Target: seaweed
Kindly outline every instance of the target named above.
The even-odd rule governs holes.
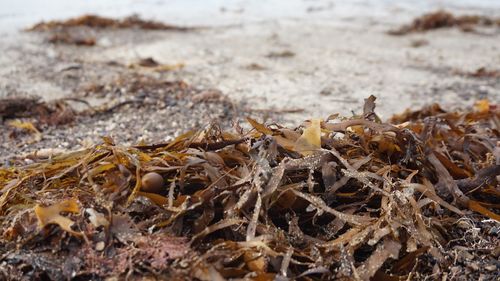
[[[136,29],[154,31],[171,31],[184,32],[196,29],[192,27],[185,27],[167,24],[161,22],[141,19],[138,15],[129,16],[122,19],[115,19],[94,15],[83,15],[81,16],[61,21],[56,20],[46,22],[42,21],[26,29],[26,31],[48,33],[47,42],[54,44],[64,44],[90,47],[96,45],[97,41],[95,32],[106,30],[127,29]]]
[[[444,28],[459,27],[462,31],[469,32],[474,31],[474,26],[495,26],[500,27],[500,19],[490,18],[485,16],[475,15],[466,15],[456,16],[449,12],[442,10],[428,13],[414,19],[411,24],[404,25],[397,29],[388,31],[388,34],[393,35],[405,35],[411,33],[422,32]]]
[[[26,30],[31,31],[47,31],[64,28],[75,27],[85,27],[102,29],[107,28],[117,29],[128,28],[135,28],[147,30],[167,30],[186,31],[191,29],[191,28],[165,24],[157,21],[145,20],[136,15],[129,16],[122,19],[115,19],[94,15],[83,15],[78,17],[69,19],[64,21],[51,21],[38,23]]]
[[[224,130],[215,123],[200,131],[189,131],[166,143],[121,146],[108,137],[100,144],[82,150],[58,154],[49,159],[0,168],[0,249],[1,275],[4,279],[43,278],[55,280],[85,278],[138,278],[220,280],[242,278],[256,280],[318,280],[333,279],[356,280],[391,280],[437,278],[464,273],[468,268],[455,265],[481,263],[474,272],[494,278],[497,264],[498,236],[491,232],[499,224],[500,113],[496,105],[482,100],[472,109],[464,111],[446,111],[436,105],[418,110],[410,110],[383,123],[375,112],[375,97],[365,99],[364,114],[348,118],[311,119],[294,128],[264,124],[248,117],[247,131],[236,125],[234,131]]]
[[[9,97],[0,99],[0,121],[21,118],[35,118],[37,126],[44,125],[57,125],[70,123],[74,120],[75,114],[74,110],[67,104],[65,99],[62,99],[50,102],[43,101],[36,97]]]

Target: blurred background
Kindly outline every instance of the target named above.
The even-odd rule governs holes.
[[[31,0],[1,0],[0,27],[20,27],[44,20],[72,17],[87,13],[94,13],[106,16],[127,16],[134,13],[147,17],[184,25],[210,25],[235,24],[268,20],[313,18],[317,20],[329,20],[348,21],[354,18],[362,18],[366,20],[377,20],[388,23],[403,21],[426,12],[438,9],[447,9],[460,12],[498,14],[500,7],[500,1],[494,0],[421,0],[417,1],[407,0],[332,0],[328,1],[314,0],[249,0],[245,1],[227,0],[96,0],[49,0],[45,1]]]
[[[496,0],[286,0],[250,0],[246,1],[216,0],[95,0],[0,0],[0,97],[35,96],[47,102],[73,99],[72,108],[86,109],[82,100],[92,106],[105,106],[113,114],[79,118],[68,127],[57,128],[51,136],[54,140],[69,138],[57,144],[65,148],[81,145],[87,137],[98,142],[99,136],[111,134],[121,141],[132,143],[167,139],[189,129],[202,127],[212,121],[229,124],[233,119],[252,116],[296,126],[309,117],[324,118],[337,113],[346,116],[362,113],[363,100],[373,94],[376,98],[376,111],[384,120],[409,108],[416,109],[436,103],[447,109],[473,106],[476,101],[486,99],[497,103],[500,99],[500,1]],[[135,14],[144,22],[165,24],[168,28],[153,30],[139,26],[117,27],[117,23],[125,21]],[[83,24],[86,15],[99,15],[98,20],[112,22],[108,27],[96,27]],[[76,26],[67,26],[67,19],[82,21]],[[163,123],[150,119],[151,111],[158,115],[156,120],[168,120]],[[175,89],[165,90],[165,84],[180,86]],[[37,143],[40,147],[51,144],[47,142]],[[40,22],[39,28],[27,29]]]
[[[445,11],[455,15],[477,15],[495,18],[500,15],[500,0],[368,0],[348,1],[292,0],[288,1],[266,0],[235,1],[229,0],[71,0],[20,0],[0,0],[0,32],[4,40],[3,47],[19,41],[19,31],[41,21],[60,20],[90,14],[119,18],[136,14],[145,19],[186,27],[202,27],[200,32],[158,34],[140,39],[137,33],[129,33],[130,39],[113,44],[113,35],[102,37],[97,41],[98,53],[84,55],[95,60],[122,60],[128,62],[141,57],[151,57],[170,64],[183,63],[182,79],[204,86],[217,88],[237,101],[248,102],[258,108],[283,108],[303,110],[304,114],[292,115],[292,119],[309,117],[312,113],[326,115],[333,111],[345,114],[359,107],[363,98],[372,94],[384,100],[379,111],[387,117],[408,107],[440,102],[456,106],[465,99],[491,96],[497,93],[496,85],[475,81],[462,81],[454,72],[471,72],[481,68],[490,68],[500,64],[497,30],[466,33],[451,29],[425,33],[417,33],[402,37],[390,37],[387,32],[409,23],[421,15],[437,11]],[[263,71],[247,71],[253,66]],[[286,59],[275,54],[290,54]],[[439,96],[433,95],[437,91],[441,92]]]

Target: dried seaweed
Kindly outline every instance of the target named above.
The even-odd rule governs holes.
[[[79,17],[73,18],[63,21],[57,21],[41,22],[36,24],[27,30],[30,31],[47,31],[65,28],[83,27],[96,28],[111,28],[115,29],[126,28],[135,28],[149,30],[167,30],[186,31],[191,29],[191,28],[175,26],[176,25],[170,25],[155,21],[145,20],[141,19],[139,16],[135,15],[130,16],[123,19],[115,19],[94,15],[84,15]]]
[[[103,30],[116,29],[136,29],[156,31],[156,30],[165,31],[169,31],[184,32],[196,29],[192,27],[185,27],[166,24],[161,22],[142,19],[136,15],[129,16],[122,19],[115,19],[94,15],[84,15],[61,21],[55,21],[41,22],[36,24],[25,30],[30,31],[48,33],[47,42],[54,44],[61,44],[81,46],[86,46],[88,47],[96,45],[98,32]],[[147,62],[149,67],[152,62]]]
[[[97,43],[95,37],[89,34],[78,34],[74,32],[71,32],[67,30],[61,30],[50,35],[48,42],[55,44],[64,44],[82,46],[93,46]]]
[[[490,70],[484,67],[480,67],[482,68],[478,68],[476,71],[472,72],[467,72],[465,73],[461,72],[457,72],[460,74],[476,78],[500,78],[500,71],[498,70]]]
[[[58,279],[155,276],[161,278],[220,280],[239,278],[258,280],[322,280],[326,279],[385,280],[444,278],[461,259],[453,256],[457,251],[476,251],[468,258],[483,262],[484,268],[475,270],[494,279],[495,258],[483,253],[494,251],[498,244],[498,236],[475,230],[482,224],[498,227],[500,113],[495,105],[483,100],[470,111],[448,112],[436,105],[394,116],[389,123],[382,123],[375,113],[375,97],[369,97],[365,102],[363,115],[347,119],[310,120],[295,129],[263,124],[248,117],[250,130],[224,131],[213,123],[201,131],[186,133],[167,143],[123,147],[108,138],[100,145],[67,154],[58,154],[47,160],[38,160],[32,164],[0,169],[1,276],[5,278],[39,278]]]
[[[70,123],[74,120],[75,114],[74,110],[63,100],[58,100],[51,102],[44,102],[37,98],[25,97],[18,97],[14,98],[9,97],[9,98],[0,99],[0,121],[12,119],[27,118],[33,118],[37,126],[44,125],[58,125]]]
[[[388,34],[393,35],[405,35],[410,33],[421,32],[443,28],[458,27],[467,32],[474,31],[473,26],[500,26],[500,19],[488,18],[490,17],[475,15],[466,15],[456,16],[444,10],[440,10],[426,14],[425,14],[413,20],[411,24],[403,26],[397,29],[389,31]]]
[[[282,51],[274,51],[270,52],[265,56],[268,58],[290,58],[295,56],[296,54],[293,52],[289,50],[286,50]]]

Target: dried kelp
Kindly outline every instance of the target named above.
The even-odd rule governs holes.
[[[0,121],[19,118],[31,118],[35,119],[37,125],[58,125],[72,122],[75,116],[74,110],[63,100],[58,100],[51,102],[44,102],[38,98],[26,97],[9,97],[7,98],[0,99]]]
[[[64,44],[82,46],[94,46],[96,43],[96,39],[93,35],[84,33],[81,34],[76,32],[71,32],[68,30],[61,30],[54,33],[49,37],[48,42],[55,44]]]
[[[44,278],[55,279],[155,276],[159,278],[211,280],[242,278],[253,280],[315,280],[334,279],[357,280],[388,280],[436,278],[457,273],[456,264],[475,260],[483,265],[475,271],[493,278],[496,258],[491,256],[499,242],[497,236],[480,231],[477,224],[498,226],[500,113],[495,105],[482,100],[472,111],[448,112],[436,106],[395,116],[390,123],[382,123],[375,113],[375,97],[366,98],[363,115],[347,119],[310,120],[295,129],[263,124],[248,118],[252,130],[244,131],[236,124],[234,132],[224,131],[213,123],[202,131],[187,132],[168,143],[122,147],[106,137],[101,145],[27,165],[0,169],[1,274],[5,278]],[[466,260],[459,257],[455,254],[468,255]]]
[[[65,28],[79,27],[100,28],[98,29],[109,28],[117,29],[126,28],[135,28],[149,30],[167,30],[186,31],[191,29],[191,28],[175,26],[176,25],[170,25],[155,21],[141,19],[138,15],[134,15],[121,19],[115,19],[94,15],[84,15],[79,17],[73,18],[63,21],[57,21],[41,22],[28,29],[28,31],[47,31]]]
[[[480,67],[482,68],[478,68],[476,71],[472,72],[462,73],[459,72],[459,75],[460,74],[476,78],[500,78],[500,71],[498,70],[491,70],[484,67]]]
[[[51,21],[38,23],[31,27],[26,29],[26,31],[32,31],[48,33],[47,42],[54,44],[61,44],[83,46],[92,46],[96,45],[98,32],[103,30],[128,29],[175,31],[183,32],[193,30],[193,27],[185,27],[166,24],[161,22],[141,19],[138,15],[134,15],[120,19],[115,19],[94,15],[83,15],[81,16],[61,21]]]
[[[397,29],[387,32],[392,35],[403,35],[416,32],[423,32],[425,31],[443,28],[458,27],[464,31],[470,32],[474,30],[474,26],[496,26],[500,27],[500,19],[488,18],[490,17],[475,15],[466,15],[456,16],[446,11],[441,10],[425,14],[413,20],[411,24],[403,26]]]
[[[274,51],[270,52],[265,56],[268,58],[287,58],[294,57],[296,54],[293,52],[289,50],[286,50],[282,51]]]

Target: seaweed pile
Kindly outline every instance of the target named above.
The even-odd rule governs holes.
[[[456,16],[449,12],[442,10],[431,12],[432,13],[425,14],[413,20],[412,24],[405,25],[397,29],[387,32],[391,35],[405,35],[410,33],[421,32],[437,29],[444,28],[458,27],[463,31],[469,32],[474,31],[474,26],[485,26],[500,27],[500,19],[477,15],[466,15]]]
[[[92,46],[96,45],[96,31],[109,29],[113,30],[120,29],[135,29],[159,31],[178,31],[183,32],[192,30],[195,28],[177,26],[163,23],[157,21],[145,20],[136,15],[129,16],[122,19],[114,19],[90,14],[68,19],[63,21],[50,21],[46,22],[42,21],[27,29],[27,31],[48,32],[49,34],[47,41],[54,44],[65,44],[81,46]]]
[[[31,164],[0,168],[0,275],[2,279],[18,279],[75,280],[117,278],[149,278],[176,280],[219,280],[243,278],[253,280],[382,280],[464,278],[495,280],[498,276],[499,238],[500,112],[495,104],[480,100],[470,111],[448,112],[436,105],[395,116],[388,122],[382,122],[374,112],[375,97],[366,98],[362,115],[344,118],[333,115],[324,120],[312,119],[293,129],[274,124],[262,124],[248,117],[251,130],[245,130],[235,123],[233,131],[224,131],[216,124],[211,124],[201,131],[190,131],[167,143],[121,147],[108,137],[95,147],[60,155]]]
[[[63,101],[65,100],[59,100],[49,103],[42,101],[37,97],[22,97],[10,98],[9,97],[0,99],[0,121],[11,119],[31,117],[38,125],[59,125],[68,123],[73,121],[75,114],[74,110]]]
[[[122,29],[125,28],[135,28],[147,30],[172,30],[185,31],[191,29],[189,28],[176,26],[174,25],[170,25],[155,21],[141,19],[139,16],[135,15],[129,16],[122,19],[115,19],[94,15],[82,15],[82,16],[62,21],[57,21],[41,22],[28,29],[28,31],[48,31],[56,29],[74,27],[104,28]]]

